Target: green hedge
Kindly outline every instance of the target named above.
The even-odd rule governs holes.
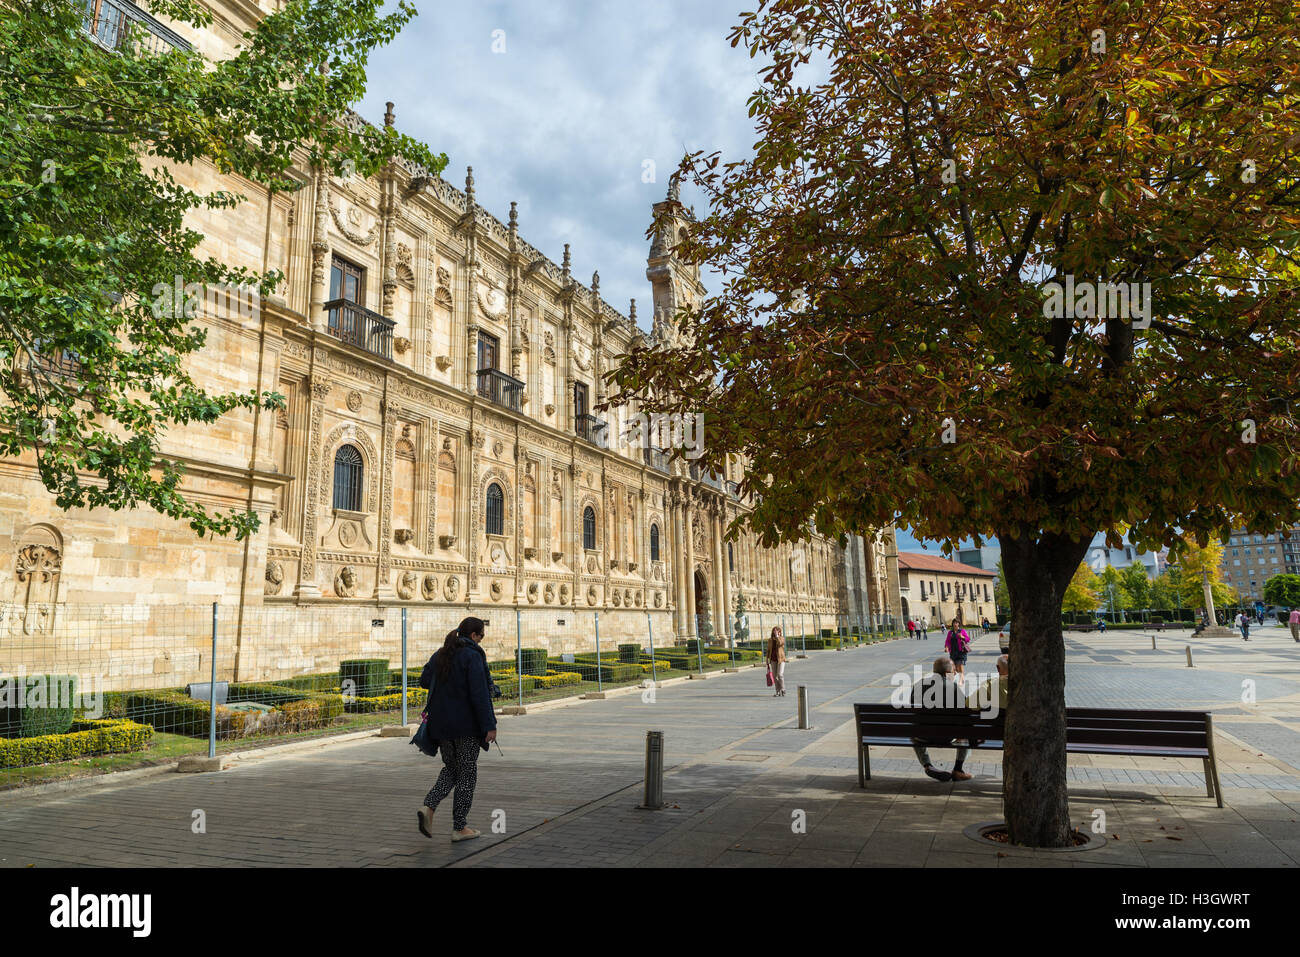
[[[575,662],[570,662],[554,659],[547,660],[547,667],[550,671],[558,673],[566,672],[580,675],[583,680],[616,683],[640,680],[643,673],[640,663],[597,663],[594,659],[582,660],[585,656],[575,655]]]
[[[71,675],[31,675],[20,678],[12,677],[0,679],[0,702],[12,702],[18,707],[0,707],[0,737],[20,738],[64,734],[70,729],[75,718],[76,678]]]
[[[347,690],[350,695],[358,697],[372,697],[382,694],[389,684],[389,661],[385,659],[349,659],[340,662],[339,676],[341,688]]]
[[[326,692],[339,693],[341,688],[340,672],[331,672],[322,674],[308,675],[274,681],[268,683],[297,691]],[[400,668],[397,673],[400,677]],[[418,669],[416,674],[418,678]]]
[[[641,653],[641,647],[636,644],[618,644],[618,660],[624,663],[631,663],[639,661],[639,657]]]
[[[402,698],[400,684],[396,690],[391,689],[384,695],[363,698],[359,697],[343,702],[344,710],[349,713],[376,713],[400,710]],[[423,710],[426,703],[428,691],[420,688],[407,688],[408,709]]]
[[[231,683],[229,704],[251,701],[272,705],[273,711],[269,715],[234,711],[222,705],[217,706],[216,731],[218,739],[227,740],[253,734],[265,734],[304,730],[326,726],[343,713],[344,704],[340,694],[296,692],[269,683]],[[193,699],[180,690],[127,692],[124,698],[125,710],[129,720],[150,725],[158,731],[202,738],[209,734],[210,710],[207,702]]]
[[[154,735],[154,729],[150,726],[117,719],[103,719],[90,721],[73,721],[65,733],[10,739],[0,737],[0,769],[30,766],[92,755],[133,752],[143,750]]]
[[[525,675],[545,675],[547,668],[548,651],[542,648],[520,648],[521,672]]]

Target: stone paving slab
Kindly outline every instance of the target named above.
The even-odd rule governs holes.
[[[366,738],[287,755],[253,757],[218,775],[167,775],[45,794],[0,794],[0,866],[56,865],[307,866],[827,866],[1234,866],[1242,861],[1293,867],[1300,858],[1300,770],[1259,745],[1286,729],[1277,716],[1300,716],[1300,668],[1288,671],[1297,649],[1266,640],[1198,655],[1215,665],[1188,669],[1174,656],[1163,662],[1137,654],[1148,637],[1111,633],[1071,637],[1066,689],[1075,704],[1117,700],[1148,706],[1195,707],[1202,700],[1241,713],[1217,743],[1229,808],[1219,809],[1205,795],[1199,762],[1071,756],[1071,816],[1085,827],[1104,813],[1108,841],[1100,850],[1064,855],[977,844],[960,833],[967,824],[1001,817],[1000,762],[992,753],[971,762],[972,782],[944,785],[921,776],[909,748],[873,750],[873,780],[858,788],[851,715],[853,701],[887,701],[895,672],[928,667],[936,644],[902,640],[841,652],[816,652],[787,666],[789,697],[774,700],[756,670],[660,689],[652,702],[632,694],[500,720],[501,751],[483,754],[472,820],[485,837],[453,845],[441,833],[431,842],[417,834],[412,815],[440,766],[399,739]],[[640,812],[643,736],[648,728],[666,732],[666,810]],[[795,729],[795,686],[809,686],[814,730]],[[992,670],[996,641],[978,636],[968,671]],[[1255,678],[1256,702],[1241,702],[1241,678]],[[1086,659],[1102,649],[1120,661],[1103,665]],[[204,812],[205,833],[193,833],[194,811]],[[450,827],[443,807],[434,829]]]

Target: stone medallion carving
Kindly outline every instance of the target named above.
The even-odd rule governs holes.
[[[358,231],[362,221],[361,215],[355,205],[349,206],[345,214],[341,214],[331,193],[327,192],[327,199],[328,207],[335,224],[339,231],[351,241],[359,246],[366,247],[372,243],[378,234],[380,224],[377,218],[366,233]]]
[[[396,543],[404,545],[412,542],[414,537],[414,533],[412,529],[397,529],[394,533],[394,539]]]
[[[335,576],[333,587],[335,595],[341,598],[349,598],[355,596],[357,585],[356,571],[350,566],[344,565]]]
[[[559,593],[560,603],[566,606],[569,602],[569,586],[565,584],[560,585]]]
[[[357,541],[359,534],[356,524],[352,522],[344,522],[340,525],[339,532],[339,542],[346,548],[351,548]]]
[[[654,594],[654,608],[661,608],[663,604],[663,593],[656,591]]]
[[[527,594],[528,600],[530,604],[534,604],[538,601],[540,596],[539,587],[537,583],[531,583],[528,587]]]
[[[594,556],[588,556],[587,569],[589,573],[594,574],[597,572],[597,563]]]
[[[504,450],[504,445],[502,441],[496,440],[493,445],[493,453],[495,457],[501,457]]]
[[[620,593],[615,589],[611,594],[611,602],[614,607],[620,607],[622,603]]]
[[[437,597],[438,584],[438,580],[436,576],[432,574],[426,574],[423,579],[421,589],[423,599],[431,601]]]
[[[642,607],[643,601],[643,594],[639,589],[635,594],[634,598],[636,607]]]
[[[587,603],[594,606],[597,602],[597,591],[595,586],[589,586],[587,593]]]
[[[346,402],[348,409],[355,413],[360,410],[362,403],[362,397],[359,391],[355,390],[350,390],[346,398]]]
[[[623,597],[625,606],[632,607],[633,603],[633,596],[630,589],[625,589]]]
[[[418,575],[414,572],[409,571],[402,574],[399,579],[396,590],[399,598],[403,600],[409,600],[414,597],[419,581]]]
[[[284,576],[283,566],[280,561],[272,560],[267,563],[265,575],[266,586],[265,593],[269,595],[278,595],[282,587]]]
[[[501,544],[497,543],[492,546],[490,553],[490,560],[492,565],[499,568],[505,565],[505,553]]]
[[[457,576],[453,575],[447,578],[444,589],[444,595],[447,601],[454,601],[458,597],[460,584]]]
[[[481,268],[478,275],[479,282],[476,286],[476,296],[479,307],[485,315],[490,318],[500,320],[505,314],[507,303],[507,298],[504,291],[490,274]]]
[[[663,567],[660,565],[655,567],[654,572],[654,579],[657,581],[662,581],[664,576],[664,572]]]
[[[553,604],[555,600],[555,588],[553,584],[548,584],[545,586],[544,599],[546,604]]]
[[[502,585],[499,581],[492,581],[490,585],[490,594],[493,601],[500,601],[504,592]]]

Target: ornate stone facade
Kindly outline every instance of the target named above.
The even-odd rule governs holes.
[[[607,448],[591,415],[607,392],[603,376],[644,332],[600,297],[598,274],[588,287],[572,277],[568,247],[559,266],[521,238],[514,209],[505,225],[476,203],[471,170],[463,190],[398,161],[370,179],[339,179],[307,165],[303,155],[295,172],[303,187],[294,196],[250,196],[238,209],[198,212],[192,225],[206,236],[199,251],[251,269],[279,268],[287,279],[251,321],[206,315],[209,344],[194,360],[194,376],[212,390],[268,390],[285,396],[284,411],[231,414],[216,426],[175,429],[162,450],[188,466],[184,489],[217,510],[255,508],[265,521],[248,542],[197,540],[187,528],[150,512],[62,513],[36,480],[29,462],[9,462],[0,476],[0,548],[8,543],[11,600],[36,609],[51,602],[275,604],[408,603],[495,609],[564,607],[601,610],[602,641],[643,634],[649,618],[657,635],[730,634],[740,593],[749,611],[847,613],[843,550],[821,537],[778,549],[760,549],[748,535],[727,543],[724,528],[747,505],[734,493],[740,462],[721,477],[695,476],[683,461],[666,466],[635,448]],[[697,272],[672,252],[677,230],[669,224],[654,237],[648,265],[656,337],[672,338],[671,311],[703,294]],[[345,340],[329,309],[331,272],[342,268],[359,277],[356,310],[377,338]],[[174,172],[184,187],[254,193],[201,163]],[[215,4],[237,31],[249,28],[257,8]],[[672,193],[654,208],[671,225],[691,216]],[[211,51],[233,42],[223,34],[187,37]],[[485,355],[495,371],[479,370]]]

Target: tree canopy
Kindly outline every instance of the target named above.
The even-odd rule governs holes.
[[[252,513],[215,513],[180,493],[181,465],[160,455],[160,441],[170,426],[212,422],[232,410],[280,403],[274,394],[211,394],[191,378],[185,360],[205,345],[205,332],[167,289],[221,287],[257,302],[275,290],[281,276],[239,269],[195,253],[203,237],[186,223],[192,210],[235,210],[242,197],[231,192],[195,193],[176,182],[168,166],[203,161],[272,192],[298,188],[290,168],[302,155],[335,171],[369,173],[399,154],[438,173],[447,160],[390,128],[348,128],[338,120],[363,93],[368,52],[393,38],[415,9],[404,0],[385,14],[380,0],[292,0],[260,22],[232,58],[215,62],[198,51],[156,41],[139,25],[108,48],[93,41],[84,29],[82,5],[61,0],[17,0],[0,5],[0,80],[7,101],[0,115],[0,432],[0,456],[30,459],[61,508],[143,506],[188,522],[196,532],[247,534],[258,522]],[[196,26],[211,25],[212,15],[194,0],[154,0],[153,13]]]
[[[1300,518],[1300,430],[1291,408],[1300,393],[1300,312],[1296,310],[1300,47],[1291,0],[1235,5],[1193,0],[1006,0],[853,0],[761,0],[730,35],[760,63],[760,84],[749,103],[758,136],[750,157],[690,153],[680,173],[706,196],[707,207],[676,248],[679,256],[718,269],[722,287],[676,315],[680,337],[634,349],[611,378],[652,411],[703,415],[708,439],[701,466],[720,472],[729,454],[751,463],[740,490],[754,496],[755,509],[738,517],[765,542],[800,537],[810,516],[823,533],[860,532],[897,523],[919,538],[999,537],[1016,629],[1018,665],[1007,715],[1003,801],[1013,842],[1060,846],[1068,841],[1061,603],[1095,532],[1116,546],[1122,526],[1138,547],[1181,549],[1183,531],[1202,543],[1237,526],[1275,525]]]

